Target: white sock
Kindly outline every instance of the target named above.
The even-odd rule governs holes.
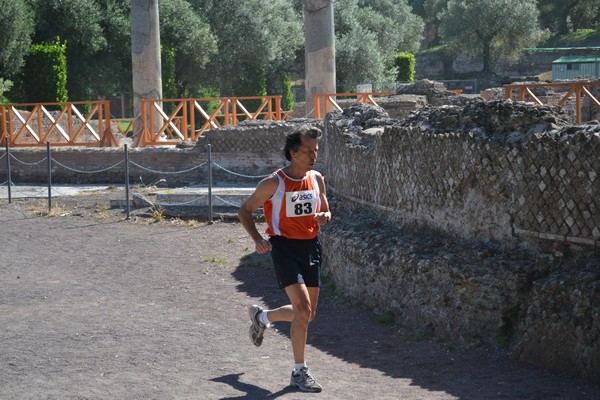
[[[268,327],[270,324],[270,322],[268,318],[268,312],[267,310],[263,310],[260,314],[259,316],[259,320]]]
[[[304,369],[307,365],[306,366],[306,362],[302,363],[299,363],[295,364],[293,372],[294,374],[298,374],[303,367]]]

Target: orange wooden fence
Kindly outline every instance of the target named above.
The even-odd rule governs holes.
[[[517,96],[517,101],[525,101],[528,99],[538,104],[543,104],[541,100],[532,92],[531,88],[542,87],[568,87],[567,93],[557,104],[563,107],[571,97],[575,95],[576,124],[582,124],[582,118],[581,105],[583,96],[587,96],[592,104],[600,109],[600,102],[590,92],[588,88],[595,86],[600,86],[600,81],[594,82],[564,82],[542,83],[532,83],[510,84],[504,85],[505,89],[505,98],[514,100],[515,92]]]
[[[339,93],[317,94],[314,95],[314,118],[321,118],[330,111],[337,110],[342,111],[341,107],[337,103],[337,98],[344,97],[349,97],[354,99],[358,102],[377,105],[372,96],[383,96],[393,94],[393,92],[368,92],[366,93]]]
[[[288,114],[281,109],[281,96],[251,96],[243,97],[181,99],[141,100],[141,134],[137,136],[136,146],[150,146],[176,144],[182,141],[195,141],[208,129],[214,129],[226,125],[236,125],[243,120],[288,120]],[[170,113],[166,114],[165,109],[173,109]]]
[[[109,101],[104,100],[97,101],[54,103],[7,104],[0,105],[0,143],[5,143],[7,137],[11,147],[34,147],[45,146],[48,141],[54,146],[112,146],[118,144],[111,130],[110,109]]]
[[[142,113],[139,117],[139,132],[134,132],[134,118],[111,119],[109,101],[105,100],[82,102],[14,104],[0,104],[0,139],[3,144],[8,137],[10,147],[42,147],[48,142],[53,146],[118,146],[115,133],[119,132],[124,136],[134,135],[137,146],[175,145],[180,142],[189,140],[196,141],[205,130],[226,125],[235,125],[244,120],[288,120],[288,113],[281,109],[281,96],[252,96],[243,97],[145,100],[141,101]]]

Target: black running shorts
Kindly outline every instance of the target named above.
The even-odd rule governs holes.
[[[306,240],[300,239],[291,239],[280,236],[273,236],[268,239],[272,245],[271,254],[278,282],[281,288],[298,283],[303,283],[308,287],[320,287],[321,248],[318,237]]]

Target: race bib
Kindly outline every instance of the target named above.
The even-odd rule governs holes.
[[[311,190],[305,190],[307,191],[290,192],[286,192],[286,217],[298,217],[312,215],[316,213],[317,200],[315,192]]]

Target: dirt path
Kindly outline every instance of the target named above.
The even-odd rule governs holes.
[[[322,394],[303,394],[287,389],[292,362],[287,327],[269,331],[262,347],[256,349],[249,341],[246,307],[254,302],[273,307],[286,299],[277,286],[267,258],[252,254],[248,238],[237,222],[218,222],[212,225],[179,221],[154,222],[140,217],[125,222],[120,215],[75,213],[52,217],[32,215],[23,205],[0,204],[0,399],[306,399],[600,399],[600,387],[510,362],[498,351],[484,348],[473,350],[451,349],[447,344],[416,339],[404,333],[398,325],[379,325],[370,313],[347,303],[330,290],[324,290],[317,319],[311,327],[308,354],[309,365],[324,387]]]

